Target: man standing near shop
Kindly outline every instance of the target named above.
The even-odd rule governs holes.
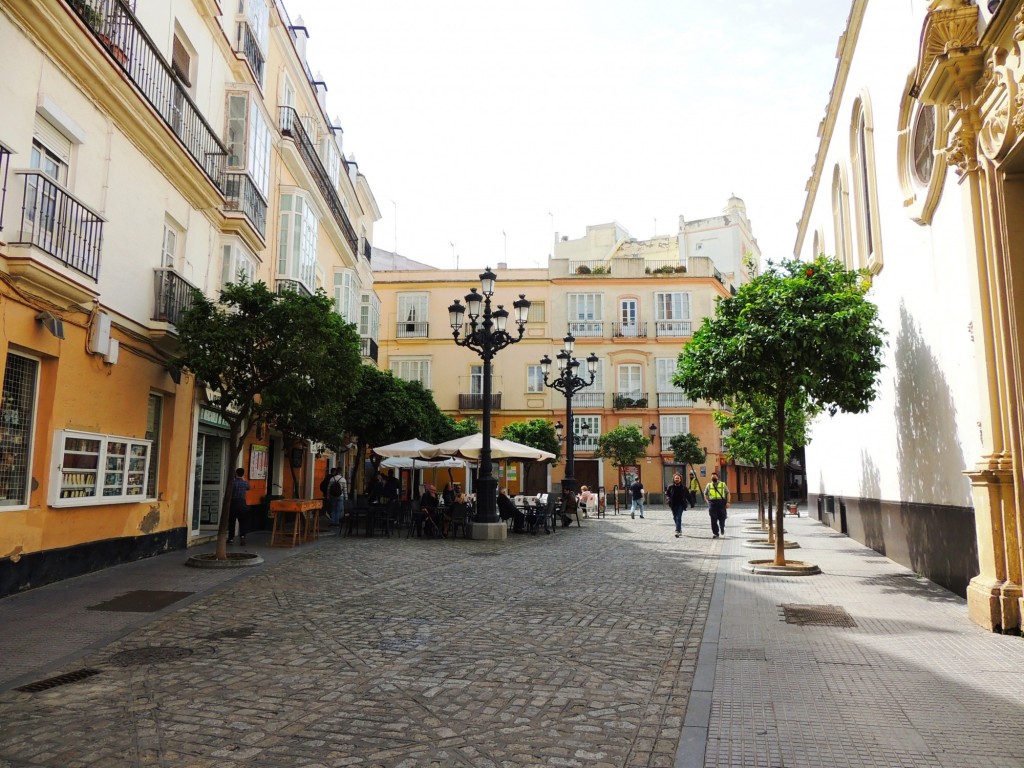
[[[331,476],[328,485],[328,498],[330,513],[331,523],[340,527],[344,517],[345,501],[347,494],[347,482],[342,472],[336,467],[331,469]]]
[[[713,538],[719,538],[720,535],[724,536],[730,492],[726,484],[720,481],[718,472],[714,471],[711,475],[711,480],[703,491],[708,502]]]

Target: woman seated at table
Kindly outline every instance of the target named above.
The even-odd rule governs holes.
[[[525,515],[516,505],[514,501],[508,496],[508,487],[501,487],[497,502],[499,516],[503,522],[513,521],[512,532],[521,533],[525,531]]]
[[[438,510],[438,498],[435,487],[430,484],[425,484],[418,503],[418,510],[414,516],[414,521],[416,536],[421,537],[426,536],[433,537],[441,534]]]

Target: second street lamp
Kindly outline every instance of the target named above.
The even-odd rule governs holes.
[[[568,431],[565,442],[566,448],[566,470],[562,485],[563,490],[576,491],[576,486],[574,462],[576,438],[574,432],[572,400],[574,394],[584,388],[593,384],[597,371],[598,357],[593,353],[586,358],[589,382],[578,375],[580,361],[573,357],[575,338],[570,334],[563,338],[563,348],[556,356],[559,374],[549,382],[552,360],[546,355],[540,360],[545,386],[555,389],[563,393],[566,399],[566,427]],[[584,432],[589,431],[589,425],[585,425]]]
[[[497,275],[488,268],[480,275],[481,285],[480,293],[474,286],[465,298],[465,307],[457,299],[448,309],[455,344],[473,349],[483,359],[483,409],[482,442],[477,483],[477,511],[473,522],[482,525],[473,527],[473,538],[504,538],[505,527],[496,510],[497,482],[492,473],[491,448],[491,361],[499,350],[522,339],[525,329],[530,303],[522,293],[513,305],[518,334],[514,337],[505,329],[510,313],[501,305],[492,313],[491,302]],[[483,524],[498,524],[501,531],[486,529]],[[466,314],[469,320],[468,328],[462,328]]]

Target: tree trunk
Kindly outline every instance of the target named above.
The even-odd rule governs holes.
[[[233,480],[247,430],[243,433],[239,421],[230,422],[229,445],[229,459],[226,463],[225,470],[226,480],[218,528],[216,547],[216,560],[227,560],[227,541],[233,495]]]
[[[765,461],[764,483],[765,489],[767,534],[769,544],[774,544],[776,538],[774,529],[773,500],[774,497],[771,490],[770,473],[771,462],[770,457],[770,451],[766,450]]]
[[[777,429],[776,452],[776,498],[777,506],[775,552],[775,566],[785,566],[784,517],[783,511],[784,499],[785,471],[785,411],[786,399],[784,395],[778,394],[776,405],[776,421]]]
[[[756,471],[755,479],[756,485],[756,490],[758,505],[758,521],[761,528],[765,529],[766,525],[765,514],[764,478],[760,462],[756,462],[754,466]]]

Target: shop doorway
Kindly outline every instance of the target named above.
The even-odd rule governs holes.
[[[197,437],[194,479],[192,516],[192,535],[215,531],[219,524],[221,504],[224,491],[224,465],[227,453],[227,439],[220,436],[206,432],[201,429]]]

